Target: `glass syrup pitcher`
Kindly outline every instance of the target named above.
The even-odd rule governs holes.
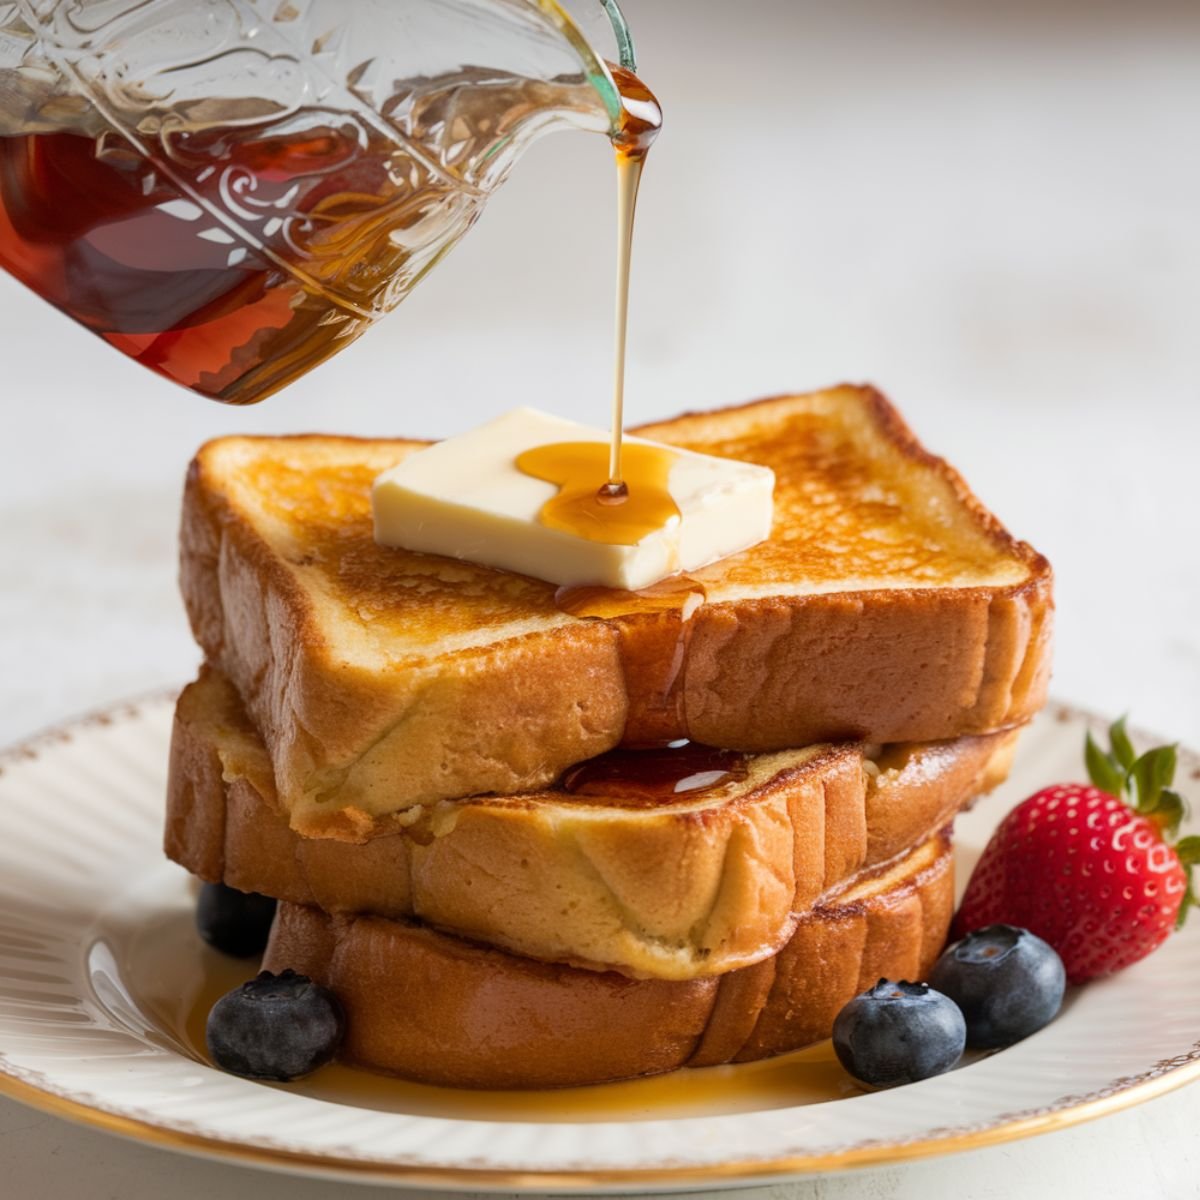
[[[0,266],[117,349],[186,388],[238,405],[263,399],[337,352],[398,303],[468,230],[526,145],[546,131],[570,127],[621,135],[628,91],[639,91],[628,30],[615,0],[576,4],[615,38],[621,67],[610,67],[556,0],[24,0],[0,6]]]

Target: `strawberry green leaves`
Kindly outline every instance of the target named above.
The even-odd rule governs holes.
[[[1138,757],[1126,730],[1126,717],[1111,725],[1109,732],[1110,750],[1104,751],[1089,732],[1085,745],[1085,760],[1091,782],[1111,795],[1131,801],[1136,812],[1153,818],[1172,837],[1188,810],[1182,796],[1170,789],[1177,767],[1178,753],[1175,745],[1156,747]]]
[[[1123,717],[1110,727],[1109,733],[1112,757],[1120,768],[1127,773],[1131,771],[1137,759],[1137,755],[1126,731],[1127,718]]]
[[[1128,773],[1135,786],[1138,811],[1151,812],[1156,810],[1158,803],[1168,786],[1173,780],[1177,764],[1177,749],[1173,746],[1164,746],[1149,751],[1135,761]]]
[[[1090,779],[1095,786],[1115,797],[1131,801],[1135,811],[1153,820],[1169,843],[1177,834],[1181,823],[1188,814],[1188,806],[1183,797],[1171,788],[1178,762],[1177,746],[1172,745],[1157,747],[1138,756],[1127,733],[1126,718],[1122,717],[1109,728],[1110,750],[1104,751],[1089,732],[1085,744],[1085,761]],[[1182,926],[1190,907],[1200,904],[1192,885],[1192,868],[1200,859],[1200,836],[1189,836],[1172,847],[1188,875],[1188,887],[1177,918],[1177,928]]]
[[[1109,728],[1110,750],[1103,750],[1089,731],[1085,745],[1085,760],[1091,782],[1101,789],[1121,798],[1128,798],[1135,794],[1137,811],[1144,813],[1154,812],[1163,793],[1173,780],[1177,764],[1177,748],[1173,746],[1157,747],[1138,757],[1126,729],[1127,718],[1123,717]]]
[[[1163,833],[1165,839],[1169,841],[1177,836],[1180,825],[1187,815],[1188,811],[1186,801],[1178,793],[1163,789],[1153,809],[1147,810],[1147,814],[1156,822]]]
[[[1200,903],[1196,896],[1193,879],[1193,868],[1200,860],[1200,836],[1192,835],[1182,839],[1175,845],[1174,849],[1187,875],[1188,886],[1183,898],[1176,921],[1176,929],[1183,928],[1189,909]]]
[[[1128,768],[1122,766],[1113,753],[1103,752],[1089,731],[1085,745],[1085,760],[1090,781],[1101,790],[1118,797],[1123,797],[1126,793],[1128,774]]]

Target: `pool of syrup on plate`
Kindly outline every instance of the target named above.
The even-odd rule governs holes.
[[[334,1064],[295,1084],[267,1084],[333,1103],[413,1115],[493,1121],[574,1122],[659,1119],[774,1109],[829,1101],[858,1094],[857,1088],[838,1064],[829,1041],[790,1054],[761,1062],[678,1071],[668,1075],[580,1088],[534,1091],[473,1091],[420,1084]],[[255,963],[227,958],[207,948],[193,935],[196,970],[167,1001],[165,994],[146,1006],[154,1021],[178,1049],[208,1063],[204,1032],[208,1014],[217,999],[255,974]]]

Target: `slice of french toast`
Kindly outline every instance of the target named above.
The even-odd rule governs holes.
[[[953,910],[953,855],[948,832],[933,837],[882,871],[860,875],[802,916],[779,954],[732,974],[689,981],[639,980],[537,962],[431,931],[419,925],[371,917],[330,916],[316,908],[281,904],[263,964],[270,971],[292,968],[334,989],[347,1014],[343,1060],[369,1069],[448,1086],[483,1088],[550,1088],[597,1083],[697,1066],[770,1057],[828,1037],[838,1010],[854,995],[882,978],[924,979],[942,948]]]
[[[725,973],[770,956],[788,941],[797,920],[830,889],[903,853],[1006,775],[1017,734],[1006,732],[929,745],[880,748],[835,744],[747,757],[743,777],[650,804],[615,787],[604,796],[579,795],[557,788],[507,797],[477,797],[379,818],[354,841],[304,838],[289,827],[274,790],[269,759],[230,682],[207,668],[179,699],[172,738],[165,842],[168,855],[200,878],[333,912],[405,918],[534,958],[658,979],[691,979]]]
[[[421,442],[316,436],[219,439],[201,448],[189,471],[183,507],[181,583],[194,632],[206,654],[238,687],[269,750],[278,794],[296,829],[319,833],[351,809],[371,816],[480,793],[510,794],[547,786],[568,767],[618,745],[685,737],[708,745],[761,752],[826,741],[904,742],[948,739],[1023,723],[1042,705],[1048,680],[1053,584],[1047,561],[1003,530],[949,466],[925,452],[887,401],[870,388],[844,387],[669,420],[637,431],[660,442],[770,466],[777,475],[774,528],[769,540],[695,573],[703,605],[617,608],[612,616],[580,618],[560,609],[551,584],[455,560],[378,546],[373,539],[370,490],[375,475],[422,446]]]

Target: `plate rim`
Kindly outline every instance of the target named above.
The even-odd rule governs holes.
[[[1200,1078],[1200,1045],[1198,1041],[1182,1060],[1165,1060],[1138,1076],[1116,1081],[1090,1096],[1067,1098],[1065,1107],[1039,1111],[982,1129],[903,1141],[881,1140],[827,1153],[729,1161],[702,1166],[538,1171],[459,1166],[408,1165],[391,1161],[306,1153],[190,1132],[117,1113],[67,1097],[15,1077],[0,1058],[0,1095],[51,1115],[144,1144],[265,1169],[355,1180],[465,1191],[485,1188],[510,1191],[571,1192],[646,1184],[690,1185],[719,1181],[757,1183],[775,1182],[791,1177],[882,1166],[981,1149],[1084,1124],[1172,1092]]]
[[[0,1047],[0,1095],[51,1115],[133,1141],[175,1151],[264,1169],[378,1183],[394,1183],[443,1189],[578,1192],[599,1188],[624,1189],[643,1184],[677,1187],[716,1183],[764,1183],[782,1178],[894,1164],[988,1147],[1079,1125],[1161,1096],[1200,1079],[1200,1038],[1185,1053],[1161,1061],[1134,1075],[1121,1077],[1087,1093],[1060,1097],[1050,1104],[1008,1114],[984,1126],[949,1127],[909,1139],[868,1139],[853,1145],[819,1153],[732,1160],[704,1165],[538,1170],[402,1163],[395,1160],[309,1152],[206,1134],[107,1109],[94,1095],[84,1099],[62,1093],[41,1072],[16,1071]],[[39,758],[42,751],[70,742],[77,731],[143,719],[146,710],[174,702],[180,688],[160,688],[91,709],[49,726],[0,749],[0,769]],[[1051,699],[1043,711],[1062,723],[1081,721],[1091,728],[1106,726],[1107,720],[1084,708]],[[1200,765],[1200,757],[1181,748],[1181,753]]]

